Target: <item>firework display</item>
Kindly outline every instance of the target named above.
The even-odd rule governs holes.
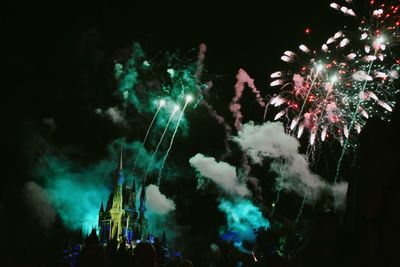
[[[278,109],[274,119],[286,118],[288,131],[300,138],[304,133],[308,132],[309,144],[313,145],[318,141],[324,141],[328,139],[336,139],[345,147],[353,145],[352,136],[360,132],[366,121],[370,117],[378,117],[388,122],[395,101],[395,94],[399,92],[395,87],[394,82],[398,76],[398,62],[395,52],[399,39],[399,26],[400,22],[398,12],[400,2],[391,0],[392,4],[370,1],[366,17],[353,10],[358,10],[356,5],[350,7],[332,2],[331,7],[346,15],[358,20],[357,27],[353,29],[346,27],[327,39],[320,49],[312,49],[303,44],[299,46],[298,51],[285,51],[280,60],[289,63],[293,67],[286,71],[277,71],[271,75],[272,81],[270,85],[274,87],[280,87],[279,91],[268,103]],[[346,5],[354,4],[347,0]]]

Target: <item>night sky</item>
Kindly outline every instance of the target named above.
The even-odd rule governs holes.
[[[35,172],[39,158],[45,154],[60,155],[84,168],[109,156],[108,146],[116,139],[125,137],[130,142],[142,139],[151,118],[132,109],[129,128],[117,127],[105,118],[95,114],[94,109],[120,105],[120,97],[116,94],[118,85],[114,78],[114,62],[127,60],[133,42],[138,42],[149,58],[162,59],[165,54],[177,53],[183,60],[195,60],[199,44],[204,43],[208,46],[205,61],[205,78],[214,81],[209,101],[232,127],[233,119],[228,107],[234,93],[235,76],[241,67],[251,76],[263,96],[269,95],[270,74],[286,65],[279,58],[285,50],[296,49],[301,42],[317,47],[340,28],[352,20],[333,11],[326,0],[278,1],[247,1],[222,4],[214,2],[199,2],[113,1],[102,0],[78,3],[56,1],[52,4],[11,2],[1,6],[3,80],[2,91],[1,147],[3,152],[2,183],[0,187],[0,222],[2,249],[10,255],[8,263],[22,250],[30,248],[27,259],[48,249],[54,256],[41,256],[35,261],[52,261],[68,231],[59,218],[50,229],[42,227],[30,212],[23,195],[25,183],[36,179]],[[218,227],[226,220],[217,207],[218,192],[213,186],[208,194],[196,193],[195,173],[190,167],[188,159],[198,153],[219,157],[224,153],[224,130],[201,108],[190,108],[186,115],[190,125],[187,135],[178,135],[171,156],[174,165],[182,169],[179,178],[165,184],[165,193],[174,197],[180,210],[175,219],[191,241],[185,244],[187,250],[207,246],[216,239]],[[263,110],[257,106],[251,93],[245,92],[242,100],[245,123],[251,120],[261,124]],[[328,164],[318,163],[316,172],[331,178],[339,151],[338,146],[322,147],[328,152],[321,156]],[[279,217],[294,220],[302,198],[294,197],[281,200],[287,209],[278,211]],[[344,173],[351,176],[353,161],[349,155],[344,164]],[[230,161],[233,165],[241,161],[240,154],[236,149]],[[265,190],[264,201],[269,204],[276,197]],[[313,221],[312,209],[305,209],[306,217]],[[264,174],[263,168],[255,167],[253,175]]]
[[[4,124],[11,130],[3,131],[9,138],[4,138],[7,154],[15,155],[21,165],[21,150],[27,124],[40,122],[45,118],[53,118],[59,123],[54,138],[55,144],[72,144],[81,148],[92,158],[102,157],[105,145],[113,138],[122,134],[109,129],[96,119],[92,111],[97,106],[117,103],[118,99],[113,94],[116,84],[112,81],[114,60],[125,56],[133,41],[139,42],[147,53],[153,56],[178,50],[185,52],[197,49],[199,43],[205,43],[208,47],[205,64],[208,72],[213,77],[216,108],[224,115],[229,113],[227,106],[232,98],[236,72],[242,67],[250,74],[264,94],[268,93],[267,85],[270,81],[269,75],[281,66],[280,55],[285,49],[294,49],[302,42],[318,44],[343,24],[345,19],[334,13],[328,6],[329,1],[296,1],[289,4],[285,2],[230,4],[200,3],[196,5],[172,3],[157,4],[132,1],[103,1],[80,4],[66,3],[53,5],[10,3],[3,10],[5,64],[7,72],[3,109],[7,111]],[[13,179],[18,185],[27,178]],[[312,30],[310,35],[303,33],[308,26]],[[10,160],[9,166],[15,166],[17,160]],[[249,108],[249,115],[259,111]],[[132,133],[142,137],[143,133]],[[20,171],[26,168],[15,167]]]

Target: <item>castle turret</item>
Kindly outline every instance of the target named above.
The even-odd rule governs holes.
[[[131,186],[129,201],[129,205],[134,211],[136,207],[136,181],[135,177],[133,177],[132,188]]]
[[[139,231],[140,233],[139,238],[142,239],[144,238],[146,233],[147,227],[147,221],[145,217],[145,209],[146,211],[145,203],[146,197],[145,188],[145,184],[142,185],[139,203],[139,219],[138,217]]]
[[[101,205],[99,210],[98,225],[99,230],[100,234],[100,237],[102,237],[102,233],[104,229],[103,230],[103,225],[102,223],[104,219],[104,208],[103,201],[102,199]]]
[[[102,213],[104,213],[104,208],[103,201],[102,199],[101,206],[99,212]]]
[[[119,241],[122,234],[123,227],[122,222],[122,216],[124,215],[123,202],[123,186],[124,182],[123,167],[122,150],[122,146],[121,149],[119,161],[119,165],[116,174],[114,187],[114,191],[112,203],[112,207],[110,211],[111,217],[111,228],[110,237]]]
[[[145,210],[146,210],[145,205],[146,194],[145,191],[145,186],[144,183],[141,189],[140,199],[139,204],[139,210],[140,216],[144,216]]]

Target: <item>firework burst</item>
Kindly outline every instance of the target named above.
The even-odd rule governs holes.
[[[385,4],[380,4],[372,0],[366,16],[360,17],[354,10],[358,9],[332,3],[331,7],[346,15],[353,17],[358,21],[356,28],[347,27],[328,38],[319,50],[311,49],[303,44],[299,46],[298,51],[285,51],[281,58],[285,62],[291,64],[292,68],[288,71],[277,71],[271,75],[272,81],[270,85],[280,87],[279,93],[271,99],[270,104],[279,109],[274,120],[286,118],[288,130],[299,138],[308,131],[309,144],[314,145],[318,140],[336,139],[345,147],[350,144],[353,135],[359,133],[369,117],[379,117],[387,121],[395,103],[395,94],[399,92],[393,85],[398,76],[398,61],[396,57],[396,52],[399,42],[399,20],[398,11],[400,1],[392,1],[393,5]],[[348,5],[352,1],[346,1]]]

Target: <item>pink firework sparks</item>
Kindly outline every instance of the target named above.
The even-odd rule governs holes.
[[[304,133],[308,133],[310,145],[314,145],[318,140],[324,141],[334,139],[347,144],[352,136],[359,133],[367,118],[374,116],[388,121],[395,102],[395,95],[400,91],[393,85],[398,76],[400,61],[396,58],[400,39],[399,30],[400,21],[399,17],[400,1],[370,1],[370,13],[359,16],[356,8],[350,7],[352,1],[347,1],[344,5],[332,2],[331,7],[348,16],[355,17],[357,27],[348,26],[342,30],[337,31],[323,43],[320,49],[312,49],[303,44],[298,47],[298,51],[285,51],[281,59],[292,67],[286,71],[277,71],[271,75],[272,81],[271,86],[280,88],[279,93],[271,101],[271,105],[275,107],[276,113],[275,119],[287,119],[288,130],[294,133],[300,138]]]

